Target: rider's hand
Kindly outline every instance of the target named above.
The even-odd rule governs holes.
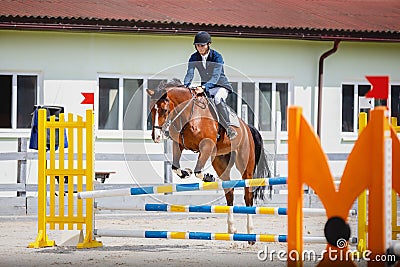
[[[195,92],[197,95],[203,93],[204,92],[204,88],[202,86],[198,86],[195,88]]]

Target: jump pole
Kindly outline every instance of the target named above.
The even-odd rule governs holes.
[[[146,204],[141,207],[133,207],[125,206],[127,207],[111,205],[100,204],[96,202],[93,207],[98,210],[124,210],[137,211],[160,212],[175,212],[204,213],[224,213],[247,214],[274,215],[287,215],[287,207],[260,207],[238,206],[229,206],[207,205],[181,205],[159,204]],[[326,210],[322,208],[303,208],[304,215],[313,216],[326,215]],[[349,210],[349,216],[357,216],[357,210]]]
[[[99,229],[94,229],[94,235],[100,237],[120,237],[143,238],[173,239],[182,239],[205,240],[214,240],[237,241],[271,242],[287,242],[287,235],[261,234],[248,234],[238,233],[234,234],[224,233],[195,232],[184,232],[162,231],[130,230],[121,230]],[[320,237],[308,237],[304,237],[304,241],[308,243],[326,243],[326,238],[322,236]]]
[[[212,182],[208,182],[184,184],[176,184],[162,185],[142,187],[138,187],[122,189],[108,190],[102,190],[81,192],[75,193],[78,199],[98,198],[109,197],[124,196],[137,195],[156,194],[177,192],[194,191],[219,190],[224,189],[234,188],[253,187],[275,185],[282,185],[287,184],[287,177],[278,177],[274,178],[263,178],[240,180],[236,180]]]

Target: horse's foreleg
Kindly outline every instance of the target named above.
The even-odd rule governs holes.
[[[172,171],[175,173],[182,179],[189,178],[193,171],[188,168],[186,168],[182,170],[180,167],[180,160],[182,153],[183,147],[178,144],[180,143],[176,142],[173,142],[172,146],[173,150],[173,156]]]
[[[179,167],[180,169],[180,160],[182,153],[182,149],[178,142],[173,141],[172,145],[173,159],[173,167],[178,169]]]
[[[214,181],[214,177],[212,175],[208,174],[205,175],[202,171],[207,161],[214,152],[215,148],[215,144],[213,140],[206,138],[200,142],[199,147],[199,151],[200,151],[194,172],[196,177],[204,181],[209,182]]]

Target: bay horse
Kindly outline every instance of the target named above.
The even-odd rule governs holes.
[[[180,158],[184,149],[191,150],[199,153],[194,172],[195,176],[205,181],[213,181],[213,175],[203,173],[203,169],[208,159],[211,158],[212,165],[219,178],[225,181],[230,180],[230,173],[234,164],[244,179],[261,178],[270,177],[271,175],[263,145],[263,140],[258,130],[253,126],[246,124],[243,120],[239,120],[240,125],[237,129],[238,136],[231,141],[225,133],[225,129],[219,130],[219,126],[209,106],[206,96],[197,96],[192,89],[183,86],[177,78],[168,83],[162,82],[157,89],[146,89],[150,99],[152,128],[152,138],[154,142],[159,143],[165,135],[173,140],[173,158],[172,169],[181,179],[188,178],[192,173],[191,169],[180,169]],[[256,187],[254,191],[250,188],[245,188],[244,198],[246,206],[253,206],[253,199],[263,199],[263,187]],[[233,206],[233,189],[224,189],[227,206]],[[227,220],[229,233],[235,233],[233,214],[229,212]],[[247,233],[254,233],[252,215],[247,214]]]

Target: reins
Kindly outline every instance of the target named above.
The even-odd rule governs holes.
[[[174,118],[170,119],[168,114],[168,119],[166,121],[161,127],[162,131],[164,134],[165,135],[169,137],[170,136],[165,134],[167,131],[168,133],[169,128],[174,121],[182,114],[191,103],[194,99],[193,95],[192,97],[182,109],[176,114]],[[192,112],[191,115],[192,117]],[[193,108],[192,109],[193,111]]]
[[[191,110],[189,117],[186,121],[190,121],[193,116],[194,112],[194,109],[195,105],[201,108],[202,109],[206,109],[207,107],[207,100],[203,102],[203,98],[199,98],[194,94],[190,88],[189,89],[189,90],[192,96],[187,102],[185,106],[172,118],[170,118],[171,112],[168,116],[168,118],[166,121],[162,126],[154,126],[154,128],[160,129],[167,138],[171,138],[169,133],[169,129],[171,125],[172,125],[174,129],[179,135],[182,141],[182,146],[186,149],[183,133],[182,133],[187,125],[187,123],[183,123],[181,114],[187,109],[192,102],[193,102]],[[174,123],[179,117],[180,119],[180,127],[178,128]]]

